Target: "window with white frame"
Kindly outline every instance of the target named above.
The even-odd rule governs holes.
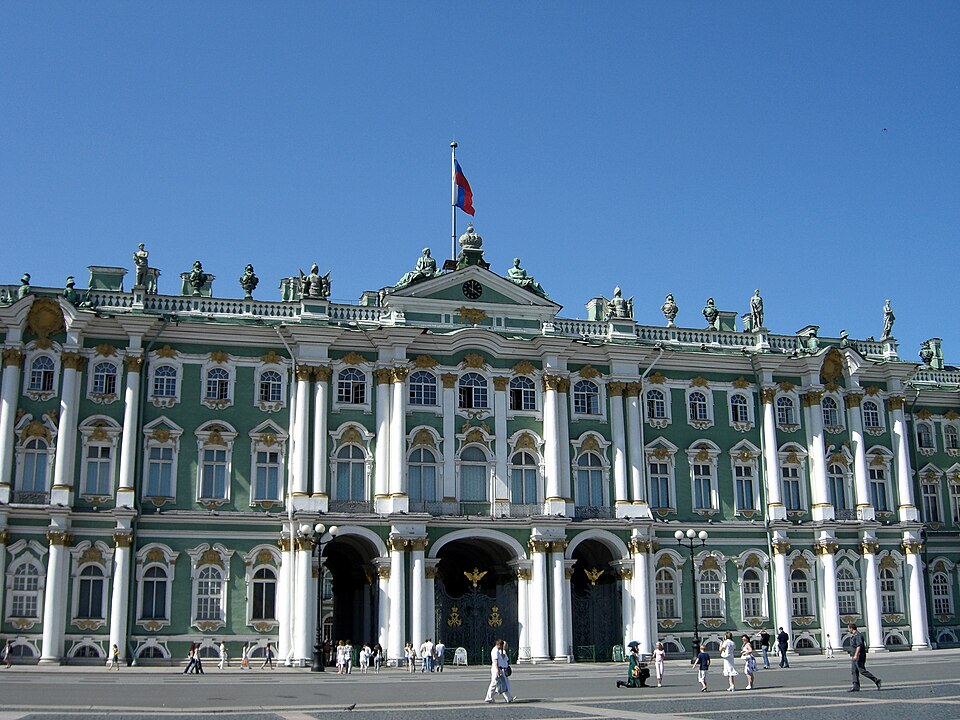
[[[536,397],[536,387],[534,382],[531,378],[524,376],[518,376],[511,378],[509,385],[509,402],[510,410],[515,411],[535,411],[537,408]]]
[[[935,450],[934,437],[931,423],[924,421],[916,422],[916,438],[918,448],[922,450]]]
[[[147,449],[146,483],[144,491],[145,497],[160,498],[175,498],[174,487],[175,449],[173,443],[164,445],[155,445]]]
[[[511,502],[519,504],[535,504],[540,501],[539,484],[539,463],[532,453],[525,451],[520,451],[513,454],[510,461],[511,495]]]
[[[590,380],[579,380],[574,384],[573,393],[574,411],[577,414],[590,415],[600,415],[600,399],[599,386],[594,382]]]
[[[425,370],[418,370],[409,375],[409,404],[413,406],[436,406],[438,402],[437,378],[433,373]]]
[[[56,366],[52,358],[46,355],[39,355],[31,362],[28,389],[33,392],[38,393],[50,393],[54,391],[55,372]]]
[[[688,394],[687,400],[688,414],[688,419],[690,423],[704,423],[710,421],[709,405],[707,393],[699,391],[693,391]]]
[[[159,365],[154,368],[153,375],[153,397],[158,398],[176,398],[178,395],[178,378],[179,374],[176,367],[169,365]]]
[[[487,379],[478,373],[470,372],[461,376],[458,381],[459,409],[489,409],[488,388]]]
[[[210,368],[206,374],[205,394],[204,396],[206,400],[217,401],[225,401],[229,399],[230,395],[229,391],[231,375],[229,371],[223,368]]]
[[[337,392],[337,403],[360,405],[367,404],[366,393],[367,382],[365,373],[356,368],[344,368],[338,373]]]
[[[577,460],[576,505],[583,507],[604,507],[604,475],[600,456],[593,452],[584,452]]]
[[[791,573],[791,594],[792,616],[797,617],[811,617],[810,583],[807,575],[803,570],[795,569]]]
[[[260,567],[253,574],[250,620],[255,622],[276,621],[276,610],[277,576],[275,570],[270,567]]]
[[[40,616],[41,590],[41,575],[39,567],[33,562],[27,561],[17,566],[13,573],[11,588],[10,617],[39,620]]]
[[[776,398],[776,411],[777,425],[782,427],[785,426],[789,427],[798,425],[797,419],[796,405],[792,397],[786,396],[780,396]]]
[[[716,570],[707,569],[700,571],[698,591],[700,606],[700,616],[705,619],[724,618],[721,574]]]
[[[279,449],[264,448],[256,450],[253,478],[253,484],[251,502],[280,501],[282,470],[282,455]]]
[[[953,595],[949,577],[946,572],[938,572],[933,575],[931,584],[933,601],[934,615],[941,616],[953,614]]]
[[[654,509],[674,509],[674,494],[672,490],[672,475],[670,463],[656,459],[651,459],[648,464],[649,492],[648,497],[650,507]]]
[[[366,453],[359,445],[347,444],[340,448],[336,453],[334,500],[359,502],[367,500],[366,485]]]
[[[924,521],[930,523],[938,523],[942,522],[942,515],[940,507],[939,492],[939,478],[932,474],[922,476],[921,483],[921,493],[923,517]]]
[[[109,444],[90,443],[85,445],[82,494],[92,496],[109,496],[112,490],[113,480],[112,469],[113,449]]]
[[[748,400],[746,396],[740,393],[735,393],[730,395],[730,414],[731,422],[735,425],[748,425],[750,421]]]
[[[882,429],[882,418],[878,404],[871,400],[866,400],[862,402],[861,408],[864,427],[869,430],[878,430]]]
[[[900,612],[899,596],[896,576],[892,569],[885,568],[880,571],[879,577],[881,601],[881,612],[884,614],[894,614]]]
[[[663,391],[658,389],[651,389],[646,392],[647,410],[648,419],[655,420],[666,420],[668,416],[667,413],[667,404],[665,395]]]
[[[749,568],[743,572],[741,583],[742,610],[744,618],[759,618],[764,616],[763,609],[763,585],[759,571],[753,568]]]
[[[162,621],[169,620],[168,610],[171,587],[166,568],[160,565],[150,565],[143,571],[140,583],[140,593],[139,620],[145,620]]]
[[[30,437],[23,442],[19,449],[19,462],[17,488],[17,492],[24,494],[19,498],[23,501],[29,501],[30,494],[43,494],[48,492],[49,486],[48,482],[50,474],[53,457],[48,444],[43,437]]]
[[[951,511],[953,524],[956,525],[960,524],[960,483],[954,482],[952,481],[949,486],[950,491]]]
[[[194,586],[194,620],[201,622],[222,622],[224,618],[223,610],[225,585],[224,574],[220,567],[208,565],[199,568]]]
[[[230,427],[222,423],[212,422],[200,427],[196,432],[199,456],[197,484],[197,499],[202,502],[207,501],[225,501],[229,499],[231,491],[233,441],[236,437],[236,432]]]
[[[832,396],[824,396],[821,401],[821,407],[824,426],[828,428],[837,428],[842,426],[839,407],[837,402]]]
[[[706,510],[715,509],[714,496],[713,490],[714,480],[713,468],[711,464],[707,463],[694,463],[691,467],[691,472],[693,491],[693,510]]]
[[[118,389],[118,369],[115,363],[105,361],[95,363],[92,380],[92,394],[100,396],[113,396],[117,395]]]
[[[408,496],[411,501],[436,502],[438,494],[437,488],[438,480],[438,460],[433,450],[423,447],[413,449],[408,460]]]
[[[787,511],[799,511],[803,508],[802,501],[801,474],[799,465],[789,464],[782,464],[780,469],[781,479],[781,488],[782,500]]]
[[[847,568],[840,568],[837,573],[837,585],[838,613],[842,616],[859,614],[859,600],[856,576]]]
[[[659,568],[655,574],[657,618],[662,619],[668,619],[679,618],[678,585],[674,570],[667,568]]]
[[[835,509],[840,510],[849,508],[847,496],[847,482],[845,468],[838,463],[833,463],[828,466],[828,494],[830,503]]]
[[[459,458],[460,484],[460,500],[467,502],[482,502],[488,500],[489,471],[489,462],[486,452],[476,445],[465,447],[461,452]]]
[[[77,579],[76,600],[76,611],[75,618],[82,620],[101,620],[105,618],[105,599],[106,585],[103,571],[98,565],[90,564],[82,568]]]
[[[868,484],[871,504],[876,512],[888,512],[890,505],[888,500],[889,492],[887,481],[887,473],[886,468],[883,464],[882,456],[878,456],[881,462],[877,464],[872,463],[868,470]]]
[[[942,428],[943,430],[943,436],[944,448],[947,452],[960,450],[960,432],[955,424],[951,423],[944,423]]]
[[[754,473],[755,466],[752,462],[749,464],[739,461],[734,463],[735,496],[736,508],[737,511],[749,510],[757,510],[756,494],[757,488]]]
[[[259,374],[258,391],[258,400],[262,403],[283,403],[283,379],[280,373],[275,370],[264,370]]]

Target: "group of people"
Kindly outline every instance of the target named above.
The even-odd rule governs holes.
[[[404,661],[409,673],[415,672],[417,659],[421,660],[420,672],[443,672],[444,666],[444,659],[446,648],[441,639],[434,643],[431,638],[427,638],[418,649],[410,642],[406,643],[404,649]]]
[[[361,674],[366,674],[372,666],[374,673],[379,673],[383,665],[384,659],[384,653],[382,647],[379,643],[372,644],[364,643],[356,653],[356,660]],[[353,669],[355,649],[350,640],[339,640],[335,652],[335,662],[338,674],[352,674]]]
[[[182,674],[205,674],[203,668],[203,662],[200,651],[201,647],[199,643],[193,642],[190,646],[187,657],[188,662]],[[253,650],[256,646],[245,642],[241,650],[240,670],[251,670],[251,657]],[[274,651],[271,642],[268,642],[264,649],[262,662],[260,666],[262,670],[268,666],[271,670],[275,669],[274,660]],[[217,649],[218,665],[220,670],[230,666],[229,654],[225,642],[221,641]],[[115,653],[118,659],[118,652],[114,645]]]

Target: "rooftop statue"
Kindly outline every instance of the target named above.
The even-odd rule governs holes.
[[[203,271],[202,263],[197,259],[194,263],[188,279],[189,284],[194,288],[194,295],[199,296],[203,288],[209,280],[209,275]]]
[[[144,243],[140,243],[137,250],[133,255],[133,259],[135,266],[135,280],[134,287],[145,287],[147,284],[148,259],[149,253],[145,249]]]
[[[668,321],[667,327],[676,327],[675,322],[679,309],[674,300],[674,296],[671,294],[667,294],[664,304],[661,306],[661,310],[664,316]]]
[[[887,299],[884,306],[884,322],[883,331],[881,336],[881,340],[885,340],[891,337],[893,325],[895,320],[895,317],[891,307],[891,303],[890,299]]]
[[[77,304],[78,296],[75,287],[75,280],[73,276],[67,276],[66,282],[63,294],[64,299],[71,304],[75,305]]]
[[[329,272],[323,276],[319,275],[318,265],[315,263],[311,265],[311,270],[309,275],[303,275],[301,270],[301,298],[306,299],[324,299],[329,297],[330,293],[330,274]]]
[[[758,289],[756,289],[754,294],[750,300],[750,313],[751,331],[757,331],[764,326],[764,311],[763,300]]]
[[[21,284],[17,291],[17,300],[21,299],[27,296],[31,291],[30,283],[31,277],[29,273],[24,273],[20,280]]]
[[[712,297],[707,299],[707,303],[702,312],[704,317],[706,320],[710,329],[719,330],[719,312],[715,306],[715,302]]]
[[[932,348],[929,340],[921,342],[921,349],[920,347],[919,355],[924,365],[930,366],[935,355],[934,349]]]
[[[508,271],[507,278],[519,286],[531,291],[542,297],[548,297],[540,284],[535,281],[533,276],[529,275],[520,265],[520,258],[514,258],[513,265]]]
[[[633,319],[633,297],[626,300],[622,299],[622,293],[621,289],[618,285],[614,291],[613,297],[607,303],[607,320],[618,318]]]
[[[424,248],[421,255],[412,271],[406,273],[394,286],[397,290],[419,281],[432,278],[440,274],[436,262],[431,256],[431,252],[430,248]]]
[[[252,293],[256,288],[259,282],[259,278],[254,273],[254,269],[252,264],[247,264],[243,274],[238,281],[245,292],[245,299],[252,299]]]

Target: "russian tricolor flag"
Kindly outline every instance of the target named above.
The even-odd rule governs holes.
[[[455,172],[454,181],[456,188],[456,198],[455,207],[459,208],[464,212],[472,216],[476,213],[473,204],[473,198],[472,191],[468,182],[463,173],[459,163],[455,159]]]

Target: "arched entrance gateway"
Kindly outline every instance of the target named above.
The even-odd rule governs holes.
[[[574,546],[571,557],[576,560],[570,580],[572,617],[573,646],[575,661],[609,661],[613,659],[612,654],[613,647],[624,643],[622,612],[622,589],[620,580],[613,562],[618,559],[607,545],[595,539],[587,539]]]
[[[379,555],[378,549],[370,539],[342,528],[334,541],[327,544],[323,554],[325,571],[317,574],[325,576],[321,615],[323,619],[321,634],[323,640],[336,644],[337,640],[351,640],[356,648],[363,643],[375,644],[378,640],[378,606],[377,575],[373,559]]]
[[[517,660],[519,632],[517,576],[510,562],[518,558],[515,549],[490,537],[473,537],[453,540],[438,548],[435,556],[439,558],[435,584],[436,634],[452,652],[461,646],[466,649],[470,664],[488,664],[492,647],[497,638],[506,640],[512,662]]]

